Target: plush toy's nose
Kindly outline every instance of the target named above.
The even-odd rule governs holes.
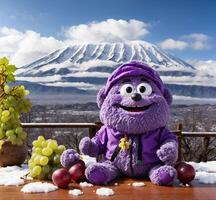
[[[131,96],[131,97],[134,101],[138,101],[142,99],[142,96],[138,93],[133,93]]]

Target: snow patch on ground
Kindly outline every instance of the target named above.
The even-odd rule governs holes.
[[[197,179],[200,183],[207,184],[216,184],[216,161],[210,161],[206,162],[202,162],[198,163],[192,162],[188,162],[189,164],[193,166],[196,172],[195,179]]]
[[[80,182],[80,186],[83,187],[93,187],[93,184],[86,182]]]
[[[200,171],[204,172],[203,171],[207,172],[211,172],[216,173],[216,161],[210,161],[206,162],[202,162],[198,163],[194,162],[188,162],[188,164],[192,165],[194,167],[195,171]]]
[[[114,195],[114,191],[112,189],[103,187],[101,188],[100,188],[96,190],[96,194],[100,196],[109,196]]]
[[[0,185],[9,186],[16,186],[23,185],[24,184],[24,180],[19,178],[20,177],[17,177],[9,178],[4,176],[2,177],[1,175],[0,184]]]
[[[46,193],[57,190],[58,188],[58,187],[50,183],[43,182],[45,183],[39,182],[35,182],[27,184],[21,189],[22,192],[27,193]]]
[[[69,192],[68,193],[74,196],[75,196],[83,195],[83,192],[81,190],[77,189],[72,189],[74,190],[69,190]]]
[[[0,168],[0,185],[4,185],[7,186],[12,185],[16,186],[25,184],[24,183],[24,180],[21,178],[24,177],[28,172],[28,170],[27,165],[22,165],[21,167],[17,166],[13,166],[3,167]]]
[[[195,179],[197,179],[200,183],[209,184],[216,184],[216,173],[200,172],[196,172]]]
[[[81,155],[81,159],[85,162],[86,167],[90,165],[91,164],[98,162],[97,161],[95,157],[91,157],[86,155]]]
[[[145,186],[145,183],[143,182],[135,182],[131,184],[133,185],[131,186],[137,187],[141,187]]]

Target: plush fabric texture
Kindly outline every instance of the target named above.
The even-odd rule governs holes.
[[[65,150],[62,154],[60,158],[60,161],[63,167],[68,168],[69,168],[80,160],[80,156],[79,155],[75,150],[71,149],[66,149],[68,150]]]
[[[103,154],[104,160],[99,163],[95,163],[88,166],[85,173],[88,180],[95,184],[105,184],[120,176],[139,177],[144,177],[149,176],[152,182],[159,185],[168,185],[172,183],[176,177],[176,172],[173,166],[177,160],[178,150],[178,143],[175,135],[166,128],[169,116],[169,107],[172,101],[172,94],[166,89],[157,72],[145,64],[140,62],[130,61],[132,62],[124,64],[115,70],[108,79],[106,85],[98,92],[97,99],[97,103],[100,110],[100,119],[104,124],[93,138],[83,138],[80,143],[79,147],[81,152],[90,156],[97,156]],[[122,138],[129,144],[128,148],[120,149],[119,144]]]
[[[161,185],[171,185],[174,181],[176,179],[177,175],[176,169],[174,167],[167,165],[163,165],[165,166],[157,166],[153,168],[152,169],[149,174],[150,179],[154,184]]]
[[[92,157],[96,157],[99,153],[98,154],[99,150],[98,145],[92,142],[90,138],[89,137],[85,137],[80,141],[79,148],[81,153],[87,155],[87,154]]]
[[[176,142],[168,142],[166,143],[160,147],[160,149],[156,152],[159,159],[166,164],[170,165],[174,165],[176,163],[178,155],[178,152],[176,148],[177,145]]]
[[[85,173],[87,179],[91,182],[95,184],[106,184],[108,183],[120,175],[120,173],[117,167],[111,162],[107,160],[106,161],[89,165],[86,170]]]
[[[109,93],[104,100],[101,106],[100,113],[100,118],[103,123],[107,125],[111,128],[119,131],[123,133],[132,134],[130,133],[140,134],[165,126],[168,120],[169,116],[169,106],[166,100],[160,91],[154,83],[148,80],[152,87],[154,92],[149,96],[147,96],[136,102],[129,97],[125,97],[118,93],[124,81],[128,79],[127,77],[124,79],[120,80],[110,89]],[[127,112],[119,106],[151,106],[143,112]],[[139,84],[142,77],[133,77],[129,77],[135,88]]]
[[[155,83],[162,93],[164,92],[164,86],[162,81],[160,78],[159,74],[146,64],[138,61],[131,61],[131,62],[123,64],[115,70],[113,72],[108,79],[107,82],[104,93],[104,96],[108,96],[107,95],[109,91],[116,82],[120,80],[124,77],[139,76],[143,76],[152,81]]]

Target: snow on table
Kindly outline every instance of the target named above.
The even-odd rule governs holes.
[[[93,187],[93,184],[86,182],[81,182],[78,184],[82,187]]]
[[[83,195],[83,192],[81,190],[77,189],[72,189],[74,190],[69,190],[69,192],[68,193],[74,196],[78,196]]]
[[[134,182],[133,181],[132,186],[137,187],[141,187],[145,186],[145,183],[143,182]]]
[[[215,184],[216,182],[216,173],[200,172],[196,172],[195,180],[196,178],[200,183],[209,184]]]
[[[95,157],[91,157],[86,155],[81,155],[81,158],[84,162],[86,166],[86,167],[90,165],[91,164],[98,162],[97,161]]]
[[[195,171],[202,171],[216,173],[216,161],[210,161],[206,162],[202,162],[198,163],[194,162],[188,162],[188,164],[192,165],[194,167]]]
[[[42,182],[34,182],[32,183],[31,183],[24,185],[22,189],[21,190],[22,192],[27,193],[46,193],[57,190],[58,188],[58,187],[50,183]]]
[[[17,166],[0,167],[0,185],[9,186],[9,185],[12,186],[12,185],[17,186],[25,184],[24,183],[24,179],[23,181],[22,177],[25,176],[28,172],[29,171],[27,165],[22,165],[21,167]]]
[[[202,162],[198,163],[192,162],[187,162],[193,166],[196,172],[195,179],[197,179],[200,183],[207,184],[216,184],[216,161],[210,161],[206,162]]]
[[[114,195],[114,191],[112,189],[103,187],[101,188],[100,188],[96,190],[96,194],[100,196],[109,196]]]

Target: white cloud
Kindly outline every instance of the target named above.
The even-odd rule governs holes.
[[[189,63],[196,68],[199,72],[201,75],[201,73],[210,75],[216,77],[216,60],[188,60],[187,62]]]
[[[195,76],[191,77],[192,76],[177,76],[179,77],[171,76],[161,76],[162,79],[165,83],[187,85],[192,85],[211,86],[215,86],[216,84],[216,78],[215,80],[216,74],[216,60],[188,60],[186,61],[192,65],[192,66],[196,68],[195,72],[194,70]]]
[[[48,53],[49,53],[60,47],[63,43],[62,41],[57,40],[53,37],[44,37],[39,34],[39,33],[32,31],[28,30],[24,32],[16,31],[18,30],[6,27],[0,27],[0,56],[9,56],[12,63],[15,63],[18,67],[29,63],[35,60],[40,58]]]
[[[30,76],[26,77],[28,76],[22,77],[18,76],[17,75],[16,80],[22,81],[26,81],[40,83],[48,82],[52,83],[57,81],[61,81],[61,76],[59,75],[55,75],[51,76],[39,77],[38,76],[34,77]]]
[[[132,19],[128,21],[124,20],[122,20],[108,19],[108,20],[100,22],[94,22],[87,24],[81,24],[76,26],[72,26],[66,29],[65,33],[69,40],[73,40],[83,42],[117,42],[127,40],[135,40],[139,39],[149,33],[148,29],[148,25],[142,21]]]
[[[75,26],[71,26],[64,31],[65,36],[65,40],[58,40],[53,37],[45,37],[34,31],[29,30],[22,32],[12,28],[4,27],[0,27],[0,56],[6,56],[10,58],[11,62],[15,64],[19,67],[30,63],[55,50],[59,48],[63,45],[67,45],[71,43],[80,42],[112,42],[128,40],[134,40],[139,39],[149,33],[147,24],[141,21],[137,20],[128,20],[130,21],[109,19],[101,22],[93,22],[89,24],[83,24]]]
[[[44,85],[49,86],[65,87],[75,87],[82,90],[99,90],[102,86],[103,85],[98,85],[82,82],[57,82],[53,83],[43,83]]]
[[[167,39],[163,41],[159,44],[162,49],[173,50],[173,49],[182,50],[188,47],[188,44],[186,42],[178,40],[175,40],[171,38]]]
[[[107,78],[110,74],[111,73],[103,72],[93,72],[83,71],[79,71],[81,72],[76,72],[70,73],[64,76],[67,77],[100,77]]]
[[[182,85],[192,85],[209,86],[215,86],[216,82],[215,77],[211,77],[206,76],[206,72],[205,74],[201,72],[200,74],[199,70],[194,77],[188,76],[181,76],[175,77],[177,76],[161,76],[161,79],[166,83]]]
[[[196,40],[202,41],[206,41],[210,38],[206,35],[201,33],[191,33],[193,34],[185,35],[182,37],[189,38]]]
[[[171,50],[177,49],[178,50],[183,50],[187,48],[189,48],[195,50],[208,50],[212,48],[212,47],[210,44],[210,37],[202,33],[193,33],[187,35],[181,36],[181,40],[177,40],[170,38],[166,39],[163,41],[159,43],[159,45],[162,49]]]
[[[188,105],[193,104],[201,104],[199,105],[208,104],[215,104],[216,99],[214,98],[205,98],[193,97],[185,96],[173,95],[174,103],[175,105],[175,103],[178,104],[183,104],[187,105],[188,103]]]
[[[185,38],[188,42],[189,43],[191,48],[195,50],[206,50],[211,49],[211,45],[209,44],[209,40],[210,40],[209,36],[206,35],[201,33],[192,33],[194,34],[185,35],[181,38]]]
[[[117,42],[135,40],[141,39],[149,33],[149,26],[145,22],[133,19],[127,21],[123,20],[108,19],[100,22],[94,22],[87,24],[83,24],[70,27],[64,30],[65,38],[64,40],[59,40],[53,37],[46,37],[41,35],[41,34],[31,30],[27,30],[22,32],[12,28],[4,27],[0,27],[0,56],[7,56],[10,58],[11,62],[15,64],[19,67],[30,63],[42,57],[65,45],[69,45],[71,43],[90,42],[94,43],[103,42]],[[161,48],[171,50],[173,49],[182,50],[189,48],[197,50],[206,50],[211,48],[209,42],[210,38],[206,35],[201,33],[193,33],[191,34],[182,36],[180,40],[176,40],[172,38],[168,38],[160,43]]]

